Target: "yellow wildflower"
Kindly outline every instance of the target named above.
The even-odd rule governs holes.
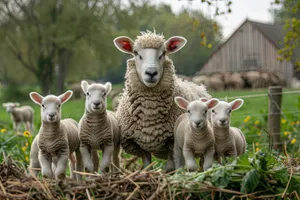
[[[300,121],[298,119],[296,123],[298,126],[300,123]]]
[[[29,161],[29,157],[27,155],[25,158],[26,161]]]
[[[290,124],[292,125],[292,126],[296,124],[297,123],[293,121],[292,120]]]
[[[247,116],[244,120],[245,124],[246,123],[252,118],[249,116]]]
[[[257,147],[255,150],[257,152],[261,149]]]
[[[24,131],[23,135],[26,137],[31,137],[31,133],[28,131]]]
[[[294,138],[291,140],[291,144],[295,144],[297,142],[296,138]]]
[[[3,128],[2,130],[1,128],[1,133],[3,133],[7,132],[7,129]]]
[[[284,135],[287,136],[291,133],[287,131],[284,131]]]
[[[208,48],[212,48],[212,44],[210,42],[207,46]]]
[[[257,134],[258,136],[262,136],[260,135],[263,133],[259,132]]]
[[[27,148],[29,144],[27,143],[25,143],[25,145]]]
[[[282,119],[281,122],[283,124],[285,124],[287,121],[288,120]]]
[[[257,125],[261,123],[259,122],[261,121],[257,120],[255,121],[255,125]]]
[[[260,144],[261,143],[257,142],[256,141],[255,146],[260,146]]]
[[[22,148],[22,152],[23,150],[25,152],[27,147],[25,146],[23,146]]]

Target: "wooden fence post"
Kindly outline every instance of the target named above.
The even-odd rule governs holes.
[[[282,92],[282,87],[280,86],[270,86],[269,89],[268,94],[269,98],[268,105],[268,131],[271,136],[272,140],[273,149],[280,151],[282,150],[282,147],[280,137],[281,114],[281,110]]]

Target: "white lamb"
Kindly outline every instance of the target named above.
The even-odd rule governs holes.
[[[25,124],[26,131],[27,130],[31,132],[33,131],[33,118],[34,110],[32,107],[28,106],[23,106],[19,107],[20,105],[19,103],[15,103],[10,102],[6,103],[3,103],[2,105],[11,116],[11,118],[13,122],[13,127],[14,131],[19,131],[20,125],[23,121]]]
[[[215,152],[215,146],[214,148],[215,141],[213,131],[211,126],[207,118],[207,114],[208,110],[213,108],[220,102],[214,98],[206,102],[205,103],[199,100],[194,101],[190,102],[185,99],[181,97],[175,97],[175,103],[181,108],[187,111],[187,113],[182,114],[177,120],[175,124],[174,133],[174,158],[176,169],[183,167],[185,163],[189,171],[196,171],[198,167],[195,160],[195,157],[200,157],[201,161],[200,168],[206,170],[211,167]]]
[[[75,168],[75,161],[76,163],[76,169],[82,169],[82,163],[79,148],[78,126],[76,121],[72,119],[67,119],[61,120],[61,105],[71,98],[73,91],[68,91],[59,96],[51,95],[44,97],[35,92],[30,92],[30,98],[37,104],[41,105],[41,117],[42,123],[39,132],[32,145],[33,149],[31,152],[31,167],[37,167],[40,163],[42,174],[45,177],[52,178],[54,173],[56,179],[61,179],[65,178],[66,171],[66,167],[69,157],[70,161],[71,175],[72,180],[77,178],[73,172]],[[76,161],[74,158],[74,152],[76,152]],[[38,153],[34,150],[38,148]],[[38,159],[37,161],[36,155],[38,155]],[[52,163],[54,167],[52,168]]]
[[[231,112],[236,110],[240,108],[243,104],[243,99],[237,99],[230,102],[220,101],[218,105],[212,110],[211,115],[211,122],[213,127],[213,131],[215,136],[215,148],[217,160],[221,157],[233,156],[235,157],[243,154],[246,150],[246,141],[244,135],[240,129],[234,127],[230,127]],[[209,99],[201,98],[201,101],[206,101]]]
[[[94,160],[99,158],[94,158],[93,151],[101,149],[103,153],[102,160],[100,166],[101,171],[107,172],[111,163],[111,158],[113,161],[113,163],[118,169],[120,165],[120,130],[115,114],[111,111],[107,111],[107,96],[110,92],[112,87],[108,81],[105,85],[99,84],[93,84],[89,85],[86,81],[82,81],[81,86],[83,91],[86,95],[85,108],[85,112],[79,123],[80,152],[81,152],[85,169],[89,172],[93,172],[98,170],[97,162],[96,164]]]

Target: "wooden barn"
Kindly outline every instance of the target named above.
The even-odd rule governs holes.
[[[288,83],[294,75],[294,67],[292,62],[285,61],[281,62],[277,60],[277,52],[280,46],[280,43],[283,39],[283,26],[279,24],[266,24],[247,20],[230,36],[228,40],[221,44],[217,48],[207,60],[204,65],[200,70],[200,74],[208,74],[216,72],[237,72],[253,70],[271,71],[283,76]]]

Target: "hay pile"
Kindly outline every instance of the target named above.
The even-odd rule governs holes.
[[[298,159],[294,167],[277,169],[264,176],[264,172],[260,172],[256,169],[242,170],[241,166],[247,168],[245,160],[241,160],[242,164],[223,166],[219,165],[206,172],[198,173],[188,173],[180,171],[172,175],[163,173],[159,170],[147,170],[137,171],[130,173],[123,173],[106,175],[94,174],[86,174],[94,177],[90,179],[78,182],[67,179],[62,181],[48,180],[43,180],[39,178],[29,177],[24,169],[16,162],[8,158],[0,166],[0,199],[112,199],[116,200],[121,199],[198,199],[238,199],[243,197],[253,199],[275,199],[276,197],[290,199],[299,199],[300,184],[299,163]]]

